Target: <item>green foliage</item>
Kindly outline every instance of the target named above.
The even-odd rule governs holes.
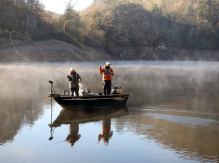
[[[34,38],[39,38],[39,32],[43,38],[49,35],[45,30],[47,25],[42,18],[43,12],[43,5],[39,3],[39,0],[30,0],[24,1],[26,0],[21,0],[13,1],[5,0],[1,0],[0,3],[0,29],[3,31],[8,30],[9,32],[11,31],[15,31],[26,35],[30,37],[38,36]]]
[[[75,12],[72,6],[71,7],[71,3],[68,3],[65,10],[64,14],[64,18],[67,20],[72,20],[74,18]]]
[[[165,0],[162,0],[160,8],[161,11],[163,16],[166,17],[168,15],[166,9],[166,5]]]
[[[158,6],[157,4],[152,2],[151,5],[151,11],[157,14],[161,14],[161,10]]]
[[[192,14],[192,9],[190,5],[187,5],[185,9],[185,13],[187,16],[191,16]]]
[[[163,0],[150,2],[143,0],[94,0],[92,5],[86,9],[86,11],[79,13],[75,11],[73,6],[71,6],[71,1],[66,6],[65,13],[59,18],[53,18],[53,15],[45,12],[42,5],[39,2],[39,0],[16,0],[16,4],[14,0],[0,0],[0,37],[7,36],[10,31],[16,31],[30,36],[34,39],[40,39],[50,37],[73,44],[75,43],[74,39],[65,34],[63,30],[63,26],[67,20],[71,20],[66,25],[65,31],[78,41],[94,47],[113,48],[114,44],[127,47],[131,46],[134,47],[159,45],[160,41],[173,47],[185,48],[192,47],[199,47],[214,48],[218,46],[219,42],[218,35],[219,37],[219,10],[218,12],[219,3],[212,0],[210,0],[200,3],[197,10],[193,9],[190,4],[180,6],[183,0],[167,1]],[[151,11],[146,10],[144,6],[149,6]],[[172,6],[179,6],[177,10]],[[195,18],[194,14],[196,14],[196,20]]]
[[[203,17],[206,19],[208,19],[210,15],[210,9],[208,5],[209,4],[206,4],[203,12]]]
[[[196,15],[198,19],[203,18],[204,19],[208,19],[210,15],[210,9],[208,5],[208,4],[201,3],[201,4],[198,10],[197,11]]]

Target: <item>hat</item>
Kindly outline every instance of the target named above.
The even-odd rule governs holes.
[[[108,62],[106,62],[106,65],[110,65],[110,63]]]
[[[75,70],[72,66],[70,69],[70,73],[72,70]]]

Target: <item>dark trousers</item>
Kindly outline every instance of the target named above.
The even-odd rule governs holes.
[[[104,80],[102,83],[102,91],[103,95],[110,95],[111,89],[111,80]]]
[[[74,91],[77,96],[80,96],[78,95],[79,87],[74,87],[70,88],[70,96],[73,96],[74,95]]]

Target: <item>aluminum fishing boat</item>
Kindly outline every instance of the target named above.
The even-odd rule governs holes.
[[[52,81],[48,81],[51,83],[51,92],[49,96],[50,97],[52,97],[58,104],[64,108],[70,109],[85,108],[104,108],[117,106],[126,105],[129,95],[130,94],[122,94],[121,87],[119,86],[114,87],[112,90],[113,93],[109,95],[103,95],[100,93],[82,93],[78,94],[81,96],[73,96],[65,95],[65,91],[68,91],[66,90],[64,91],[64,95],[56,94],[53,87],[53,83]],[[83,89],[82,92],[84,91]]]

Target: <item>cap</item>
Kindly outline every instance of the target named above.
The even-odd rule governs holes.
[[[75,70],[72,66],[70,69],[70,73],[72,70]]]
[[[106,62],[106,65],[110,65],[110,63],[108,62]]]

